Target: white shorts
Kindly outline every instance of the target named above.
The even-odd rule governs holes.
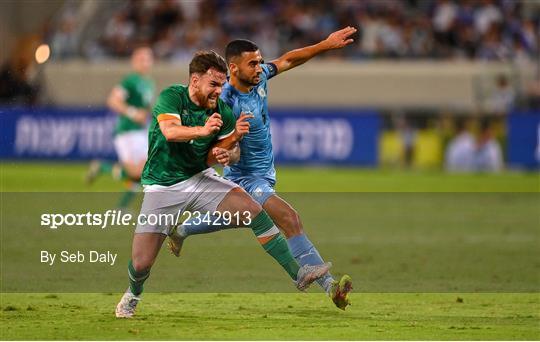
[[[117,155],[121,163],[139,163],[147,160],[148,148],[148,132],[145,130],[136,130],[118,134],[114,139],[114,144]]]
[[[170,186],[152,185],[148,185],[144,186],[144,197],[140,214],[144,219],[145,222],[139,221],[136,228],[135,233],[159,233],[167,235],[169,228],[176,223],[182,215],[184,211],[198,212],[203,213],[215,211],[227,193],[235,188],[240,186],[219,176],[213,168],[209,168],[186,180]]]

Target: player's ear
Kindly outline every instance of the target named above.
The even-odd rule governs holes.
[[[192,84],[193,88],[197,89],[198,87],[199,80],[200,78],[198,74],[194,73],[190,75],[190,84]]]
[[[239,69],[238,68],[236,64],[231,62],[230,64],[229,62],[229,73],[232,74],[237,73],[235,72]]]

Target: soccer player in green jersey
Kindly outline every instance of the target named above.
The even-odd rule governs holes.
[[[221,213],[234,218],[236,225],[250,227],[262,246],[283,268],[296,283],[298,289],[303,290],[316,280],[328,272],[330,264],[300,266],[292,255],[282,234],[259,204],[236,184],[221,177],[209,166],[218,163],[226,165],[240,157],[236,144],[246,132],[248,115],[236,120],[230,108],[219,97],[226,80],[227,66],[224,59],[213,51],[202,51],[195,54],[189,66],[190,80],[188,86],[174,85],[162,91],[153,109],[149,135],[149,154],[141,177],[144,188],[144,199],[132,243],[132,258],[128,264],[129,286],[116,308],[116,316],[127,318],[133,316],[143,290],[143,286],[164,240],[177,222],[171,222],[171,216],[179,217],[184,211],[195,213]]]
[[[87,182],[92,183],[99,174],[110,173],[116,180],[127,180],[127,189],[120,201],[119,207],[126,207],[134,194],[134,189],[138,188],[143,168],[147,158],[148,142],[148,136],[147,125],[150,111],[155,92],[154,82],[148,77],[153,64],[153,54],[151,49],[147,47],[139,47],[134,50],[131,60],[133,72],[129,74],[116,86],[112,90],[107,101],[108,107],[119,115],[115,131],[114,145],[119,161],[115,164],[105,161],[93,161],[87,175]]]

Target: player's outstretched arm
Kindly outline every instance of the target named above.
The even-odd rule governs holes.
[[[148,116],[148,112],[144,110],[129,106],[126,102],[126,94],[124,89],[118,86],[113,88],[107,100],[107,106],[113,111],[120,115],[124,115],[128,117],[134,121],[141,124],[145,124]]]
[[[219,131],[223,123],[221,117],[218,113],[214,113],[206,122],[204,126],[197,126],[193,127],[183,126],[180,119],[169,114],[164,114],[158,116],[159,125],[162,133],[168,142],[187,142],[193,139],[195,139],[208,136]]]
[[[314,45],[309,46],[293,50],[286,53],[277,59],[270,62],[277,66],[277,72],[280,73],[287,71],[306,62],[310,59],[321,53],[329,50],[342,48],[350,44],[354,41],[350,36],[357,32],[356,28],[348,26],[348,27],[332,33],[324,40]]]

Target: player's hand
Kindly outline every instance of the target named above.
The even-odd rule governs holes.
[[[142,109],[138,109],[136,113],[135,120],[133,120],[141,124],[145,125],[148,119],[148,114],[149,114],[146,110]]]
[[[243,112],[242,112],[239,118],[237,119],[235,129],[235,134],[238,140],[241,140],[243,136],[249,133],[250,124],[248,120],[249,119],[254,118],[254,114],[247,114]]]
[[[139,109],[134,107],[128,107],[127,111],[126,112],[126,116],[135,122],[144,125],[146,124],[149,112],[143,109]]]
[[[212,150],[212,154],[215,158],[218,163],[224,166],[228,166],[230,162],[230,154],[228,150],[223,148],[218,147],[214,147]]]
[[[355,40],[349,37],[358,31],[356,28],[349,26],[348,27],[332,33],[323,41],[326,49],[335,49],[342,48],[350,44]]]
[[[203,128],[203,132],[204,136],[208,136],[215,133],[219,132],[223,124],[223,123],[221,119],[221,115],[218,113],[213,113],[208,119],[205,124]]]

